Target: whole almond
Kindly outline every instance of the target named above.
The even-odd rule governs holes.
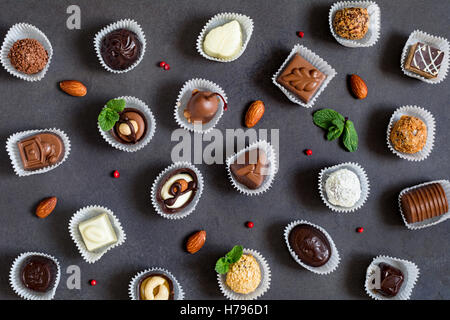
[[[84,84],[79,81],[75,80],[67,80],[59,83],[61,90],[70,95],[79,97],[84,96],[87,94],[87,89],[84,85]]]
[[[368,91],[367,85],[365,83],[362,78],[357,75],[353,74],[350,78],[350,86],[353,93],[355,97],[359,99],[363,99],[367,97]]]
[[[43,200],[39,203],[36,209],[36,215],[40,218],[45,218],[53,211],[56,206],[57,202],[57,198],[55,197],[51,197]]]
[[[261,100],[257,100],[252,103],[247,111],[245,118],[245,125],[249,128],[255,126],[262,117],[265,111],[265,107],[263,102]]]
[[[203,246],[205,244],[206,238],[206,230],[202,230],[195,233],[188,238],[186,245],[186,249],[189,253],[193,254],[200,250]]]

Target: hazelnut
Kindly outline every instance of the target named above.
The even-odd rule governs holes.
[[[126,136],[131,135],[131,131],[130,128],[127,123],[123,123],[119,125],[119,132],[124,135]],[[138,125],[136,121],[134,120],[130,120],[130,123],[133,125],[135,133],[138,131]]]
[[[178,179],[180,180],[177,180],[173,183],[179,183],[181,186],[181,192],[185,192],[183,191],[187,190],[188,186],[188,182],[187,181],[183,179]],[[175,193],[177,190],[177,188],[174,188]]]

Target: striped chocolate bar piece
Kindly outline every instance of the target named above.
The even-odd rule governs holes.
[[[405,69],[420,75],[426,78],[436,78],[439,72],[444,56],[444,52],[438,49],[423,43],[419,42],[411,46],[407,59],[405,63]]]

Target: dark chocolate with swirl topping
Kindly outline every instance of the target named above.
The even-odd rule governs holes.
[[[52,260],[46,257],[42,256],[34,255],[27,258],[23,264],[21,271],[21,279],[24,286],[31,290],[39,292],[46,292],[50,290],[54,284],[56,279],[57,267],[56,263]]]
[[[114,70],[125,70],[132,66],[140,57],[142,48],[142,44],[135,33],[126,29],[117,29],[105,35],[103,39],[102,39],[100,52],[105,64]]]
[[[188,204],[192,202],[198,189],[198,179],[196,173],[192,170],[188,168],[181,168],[170,172],[166,175],[159,184],[156,195],[156,199],[161,208],[164,213],[172,214],[180,211],[185,208]],[[184,182],[177,180],[170,186],[169,190],[169,194],[173,196],[173,198],[163,199],[161,193],[163,187],[171,178],[178,174],[187,174],[191,176],[193,180],[189,182],[183,180]],[[190,197],[183,205],[178,208],[170,208],[167,206],[173,206],[178,198],[182,195],[187,193],[193,191]],[[183,182],[184,188],[182,185]]]
[[[319,267],[327,263],[331,256],[332,250],[329,242],[325,234],[320,230],[308,224],[301,224],[294,227],[289,234],[289,245],[303,263],[313,267]]]
[[[126,144],[135,144],[144,138],[147,132],[148,125],[147,120],[145,116],[140,110],[133,108],[126,108],[121,112],[119,114],[120,118],[116,123],[111,131],[111,133],[116,140],[121,143]],[[130,133],[131,134],[125,134],[120,131],[120,127],[123,123],[126,125]],[[132,123],[133,122],[137,125],[137,131]]]

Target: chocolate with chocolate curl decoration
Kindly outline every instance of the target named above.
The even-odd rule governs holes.
[[[384,263],[380,263],[378,266],[380,269],[380,288],[374,290],[377,292],[387,297],[395,297],[399,292],[404,281],[404,276],[402,271],[388,264]]]
[[[132,66],[139,58],[141,54],[141,43],[136,34],[130,30],[124,29],[117,29],[105,35],[101,43],[101,55],[106,65],[115,70],[125,70]]]
[[[319,267],[327,263],[331,256],[332,250],[329,242],[325,234],[320,230],[308,224],[299,224],[292,229],[289,234],[289,243],[292,249],[303,263],[313,267]]]
[[[126,108],[121,112],[119,114],[120,118],[116,123],[111,131],[114,138],[119,142],[125,144],[135,144],[141,140],[145,135],[147,131],[148,126],[146,117],[140,110],[133,108]],[[129,134],[126,134],[121,131],[121,125],[125,125],[129,132]]]
[[[46,292],[50,290],[56,279],[57,267],[56,263],[52,260],[46,257],[40,256],[35,255],[28,258],[24,261],[21,271],[21,279],[24,286],[31,290],[39,292]]]
[[[231,172],[237,181],[252,190],[259,188],[263,183],[265,178],[268,174],[268,170],[270,164],[264,151],[260,149],[254,149],[246,152],[237,158],[230,166]]]

